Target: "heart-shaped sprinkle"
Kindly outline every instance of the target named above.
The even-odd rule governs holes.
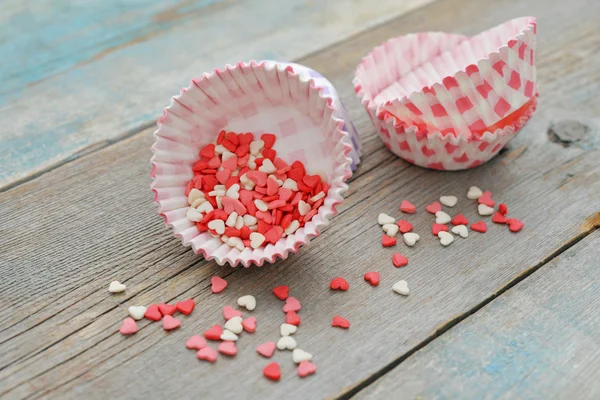
[[[221,335],[220,339],[224,341],[232,341],[234,342],[238,340],[239,338],[236,334],[231,331],[225,329]]]
[[[252,316],[243,320],[242,319],[242,324],[243,328],[246,332],[253,333],[256,331],[256,317]]]
[[[223,354],[229,356],[235,356],[237,353],[237,348],[235,344],[235,342],[229,341],[222,341],[218,346],[218,351]]]
[[[399,220],[397,223],[399,230],[402,234],[409,232],[413,229],[413,225],[407,221],[403,220]]]
[[[442,211],[435,212],[436,220],[435,222],[438,224],[446,224],[450,222],[451,222],[452,218],[446,213]]]
[[[172,316],[175,312],[177,310],[175,306],[163,303],[158,305],[159,310],[163,316],[170,315]]]
[[[232,332],[236,334],[240,334],[243,331],[242,318],[241,316],[236,316],[226,321],[224,325],[224,329]]]
[[[338,290],[345,291],[349,289],[349,285],[347,281],[344,278],[340,277],[335,277],[330,283],[330,289],[334,290]]]
[[[255,309],[256,305],[256,300],[254,296],[250,295],[246,295],[239,298],[238,297],[237,303],[239,306],[244,307],[248,310],[251,311]]]
[[[220,340],[220,338],[223,332],[223,330],[221,326],[217,324],[212,327],[206,331],[204,333],[204,337],[209,340],[213,340],[216,341]]]
[[[383,231],[389,236],[392,237],[396,236],[399,230],[399,226],[396,224],[386,224],[382,226]]]
[[[279,286],[274,288],[272,292],[277,298],[281,300],[285,300],[288,298],[289,294],[289,287],[284,285],[283,286]]]
[[[261,355],[267,358],[269,358],[274,354],[276,347],[276,346],[275,342],[267,342],[258,346],[256,350]]]
[[[312,354],[300,349],[294,349],[292,355],[293,362],[298,364],[299,363],[303,361],[311,361],[312,359]]]
[[[181,323],[180,319],[175,318],[170,315],[165,315],[163,318],[163,329],[169,331],[177,328],[180,327]]]
[[[316,372],[317,366],[314,364],[308,361],[304,361],[299,364],[298,369],[298,374],[300,378],[305,377],[313,374]]]
[[[264,235],[258,232],[252,232],[249,237],[250,241],[250,246],[254,249],[256,249],[263,245],[266,239]]]
[[[459,213],[452,219],[452,225],[456,226],[457,225],[468,225],[469,221],[468,220],[464,215]]]
[[[436,235],[441,231],[446,231],[446,233],[449,229],[447,225],[435,223],[433,224],[432,225],[432,232],[434,236],[438,236]]]
[[[467,196],[468,199],[475,200],[479,198],[483,193],[479,188],[475,186],[471,186],[468,191]]]
[[[297,313],[293,311],[291,311],[286,313],[286,324],[290,324],[292,325],[299,326],[301,322],[301,320]]]
[[[487,226],[485,222],[481,221],[471,224],[470,228],[474,231],[485,233],[487,230]]]
[[[299,301],[296,298],[292,297],[288,297],[284,306],[283,307],[283,312],[288,313],[286,312],[293,311],[298,311],[301,309],[301,305]]]
[[[134,319],[129,317],[123,321],[119,331],[123,335],[130,335],[136,333],[138,329],[138,327]]]
[[[484,204],[490,207],[493,207],[495,203],[495,202],[492,198],[492,193],[489,191],[485,191],[478,199],[478,203],[480,204]]]
[[[415,245],[418,240],[419,242],[420,237],[418,234],[411,232],[409,232],[405,234],[404,233],[403,237],[405,244],[412,247],[413,246]]]
[[[159,321],[162,319],[162,315],[159,310],[158,305],[154,304],[151,304],[147,309],[144,315],[145,318],[154,321]]]
[[[407,200],[403,200],[401,203],[400,208],[401,211],[405,213],[411,214],[416,212],[416,208],[412,203]]]
[[[389,224],[393,224],[397,221],[394,218],[386,214],[382,213],[380,213],[378,217],[378,224],[383,226],[384,225]]]
[[[392,289],[397,293],[406,296],[410,293],[407,282],[404,280],[400,280],[393,285]]]
[[[492,220],[493,222],[499,224],[506,224],[508,219],[507,220],[506,216],[499,212],[497,212],[493,215]]]
[[[212,293],[219,293],[223,291],[227,286],[227,282],[223,279],[219,277],[215,277],[211,278],[211,289]]]
[[[440,203],[448,207],[453,207],[457,204],[458,200],[459,199],[455,196],[441,196],[440,199]]]
[[[278,340],[277,344],[277,348],[280,350],[292,350],[296,348],[297,344],[294,338],[290,336],[283,336]]]
[[[467,238],[468,236],[468,229],[466,225],[456,225],[451,229],[452,233],[459,235],[463,238]]]
[[[380,282],[380,274],[377,272],[368,272],[364,274],[364,280],[368,282],[373,286],[378,286]]]
[[[426,206],[426,211],[430,213],[435,215],[437,212],[441,211],[442,208],[440,203],[439,202],[435,202]]]
[[[498,212],[502,214],[503,215],[507,215],[508,213],[508,209],[506,204],[502,203],[498,206]]]
[[[238,310],[234,309],[230,306],[225,306],[223,309],[223,315],[226,320],[228,320],[234,317],[242,317],[242,312]]]
[[[396,238],[395,237],[391,237],[387,235],[384,234],[382,237],[382,244],[384,247],[388,247],[395,246],[397,242]]]
[[[180,312],[185,315],[190,315],[193,310],[195,306],[194,300],[193,299],[189,299],[184,301],[176,303],[176,309]]]
[[[197,359],[207,361],[212,363],[216,361],[217,357],[217,352],[212,348],[207,346],[201,349],[197,352]]]
[[[129,306],[128,311],[129,315],[135,320],[139,320],[143,318],[147,310],[147,307],[143,306]]]
[[[331,326],[334,327],[339,327],[343,329],[348,329],[350,326],[350,322],[344,318],[340,316],[334,316]]]
[[[186,348],[199,350],[207,346],[206,340],[202,337],[198,335],[194,335],[189,338],[186,343]]]
[[[450,233],[445,231],[442,231],[438,233],[438,238],[440,239],[440,243],[444,246],[447,246],[451,244],[454,240],[454,236]]]
[[[491,207],[484,204],[479,204],[478,207],[478,213],[482,216],[488,216],[493,214],[494,213],[494,209]]]
[[[510,218],[506,221],[509,226],[510,231],[515,232],[519,232],[524,226],[524,224],[519,220],[514,218]]]
[[[279,381],[281,377],[280,365],[276,362],[272,362],[263,368],[263,375],[267,378],[274,381]]]
[[[207,224],[208,228],[215,231],[217,234],[221,235],[224,233],[225,229],[225,222],[222,220],[218,219],[214,219]]]
[[[118,281],[112,281],[109,285],[109,292],[114,293],[118,293],[122,292],[126,290],[126,285],[122,284]]]
[[[297,326],[290,324],[284,323],[280,325],[280,332],[281,336],[289,336],[293,334],[297,331]]]
[[[399,268],[407,265],[408,263],[408,259],[403,255],[399,253],[394,253],[392,257],[392,261],[395,267]]]

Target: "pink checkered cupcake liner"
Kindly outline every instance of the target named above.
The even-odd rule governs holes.
[[[173,98],[160,119],[154,137],[152,164],[152,188],[159,211],[166,224],[185,246],[191,246],[194,252],[221,265],[242,266],[258,265],[286,258],[319,234],[337,212],[336,208],[343,200],[343,195],[347,188],[346,180],[352,176],[353,155],[358,158],[359,149],[354,147],[351,135],[346,129],[352,125],[339,107],[335,93],[316,83],[306,67],[272,61],[250,62],[215,70],[191,81],[190,85]],[[323,204],[313,218],[293,234],[258,249],[246,248],[242,251],[229,246],[207,232],[199,232],[194,222],[187,220],[186,214],[189,207],[185,193],[186,185],[193,176],[192,166],[198,158],[199,149],[206,144],[213,143],[221,130],[238,132],[273,133],[278,137],[275,148],[279,157],[289,164],[296,160],[302,161],[310,174],[318,174],[327,180],[330,187]]]
[[[535,110],[537,99],[535,60],[535,45],[536,23],[532,16],[512,20],[470,38],[462,35],[433,32],[412,34],[392,39],[374,49],[357,67],[354,83],[356,92],[387,147],[402,158],[424,167],[452,170],[474,167],[492,158],[528,120]],[[445,151],[437,151],[441,146]]]

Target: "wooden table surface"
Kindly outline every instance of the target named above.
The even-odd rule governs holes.
[[[242,399],[250,398],[497,399],[600,398],[600,89],[600,3],[596,1],[443,0],[369,1],[236,0],[39,2],[7,1],[0,4],[2,65],[0,160],[0,398],[163,398]],[[150,190],[149,163],[154,123],[171,96],[192,77],[227,63],[254,58],[292,60],[320,71],[335,84],[361,136],[365,153],[338,214],[317,239],[287,260],[258,268],[224,268],[195,255],[171,235],[157,214]],[[460,172],[437,172],[409,165],[385,149],[351,88],[353,70],[365,53],[388,38],[410,32],[436,30],[471,34],[523,14],[538,17],[538,76],[541,105],[531,121],[498,157],[478,168]],[[486,234],[474,233],[444,249],[429,232],[431,219],[422,208],[442,194],[456,194],[460,200],[455,210],[475,219],[475,208],[463,197],[470,184],[488,189],[527,225],[518,235],[491,223]],[[201,362],[183,345],[188,337],[222,321],[220,309],[246,293],[257,297],[258,332],[241,337],[236,359],[220,358],[214,366]],[[282,364],[282,381],[275,383],[262,378],[261,368],[268,363],[254,352],[257,344],[276,339],[283,314],[271,288],[287,283],[302,305],[302,323],[295,336],[301,348],[312,353],[318,368],[316,375],[299,380],[288,352],[279,352],[272,358]],[[395,269],[390,261],[393,250],[380,247],[380,229],[374,222],[379,212],[393,212],[406,197],[420,209],[411,219],[423,239],[415,247],[397,246],[411,260],[407,268]],[[141,320],[139,333],[125,338],[117,332],[129,305],[179,301],[192,297],[198,306],[177,331],[166,333],[159,324]],[[328,280],[341,274],[352,286],[347,293],[329,291]],[[210,278],[219,275],[230,283],[221,295],[210,294]],[[361,280],[367,270],[379,270],[383,282],[375,289]],[[390,291],[393,282],[407,279],[412,293],[403,298]],[[329,327],[335,314],[346,316],[353,324],[348,331]],[[129,286],[124,294],[110,295],[106,287],[115,278]]]

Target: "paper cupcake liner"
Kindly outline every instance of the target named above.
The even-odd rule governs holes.
[[[154,137],[152,164],[153,189],[160,214],[182,243],[210,260],[214,259],[220,266],[228,262],[231,266],[255,264],[261,266],[265,261],[272,262],[279,258],[285,259],[290,252],[298,252],[299,248],[320,234],[320,229],[329,224],[329,219],[336,214],[336,208],[343,200],[342,194],[347,190],[346,180],[352,175],[351,166],[353,161],[349,156],[353,150],[351,136],[344,128],[352,125],[336,107],[332,93],[321,87],[306,73],[295,71],[296,66],[275,62],[259,62],[251,61],[204,74],[201,78],[195,79],[173,99],[160,119]],[[185,193],[186,185],[193,176],[192,166],[198,158],[199,148],[213,142],[221,129],[235,132],[272,133],[277,136],[276,150],[279,157],[289,164],[296,160],[303,162],[309,174],[320,174],[328,183],[330,187],[323,204],[313,218],[293,234],[258,249],[247,248],[242,251],[231,247],[207,232],[200,233],[195,224],[187,219],[188,202]]]

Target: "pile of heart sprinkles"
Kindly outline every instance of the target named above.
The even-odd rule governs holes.
[[[274,245],[282,238],[293,234],[299,228],[312,219],[324,201],[329,188],[328,184],[318,175],[308,175],[302,162],[296,161],[289,165],[277,156],[277,152],[273,148],[276,141],[276,135],[264,133],[257,140],[252,133],[239,134],[232,132],[220,131],[215,144],[208,144],[199,151],[200,158],[193,166],[194,177],[187,185],[185,194],[188,198],[189,208],[186,215],[187,219],[194,222],[200,232],[209,232],[215,237],[219,237],[224,243],[241,251],[247,248],[257,249],[269,243]]]

